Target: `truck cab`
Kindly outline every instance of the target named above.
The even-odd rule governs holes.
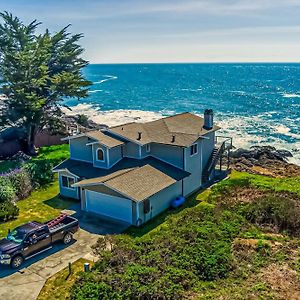
[[[61,241],[65,244],[69,244],[72,240],[72,236],[79,228],[78,220],[70,216],[63,215],[47,223],[29,222],[12,230],[4,239],[0,240],[0,265],[11,265],[12,268],[19,268],[25,260],[50,249],[55,242]]]

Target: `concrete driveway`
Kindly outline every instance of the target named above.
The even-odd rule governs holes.
[[[43,286],[46,280],[54,274],[67,266],[69,262],[73,262],[82,257],[91,260],[97,260],[93,255],[91,247],[101,235],[120,233],[126,229],[129,225],[125,223],[121,223],[101,217],[80,212],[73,215],[79,219],[81,229],[74,236],[74,242],[70,245],[66,246],[62,244],[56,244],[52,249],[34,257],[25,262],[21,270],[13,270],[6,266],[0,266],[0,299],[7,300],[35,300]],[[71,210],[69,213],[73,214]]]

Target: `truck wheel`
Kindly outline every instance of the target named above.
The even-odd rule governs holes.
[[[71,233],[67,233],[67,235],[66,233],[63,239],[63,242],[65,245],[70,244],[73,238]]]
[[[11,267],[14,269],[18,268],[22,265],[24,260],[22,256],[18,255],[14,257],[11,262]]]

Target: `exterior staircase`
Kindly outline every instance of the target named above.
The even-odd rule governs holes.
[[[205,183],[209,181],[210,180],[210,176],[216,165],[220,157],[220,152],[218,147],[215,147],[207,164],[203,172],[202,177],[202,182]]]
[[[232,147],[232,138],[224,137],[218,137],[220,138],[224,138],[224,140],[220,143],[216,143],[216,145],[212,152],[212,153],[203,171],[202,176],[202,183],[204,184],[209,183],[214,175],[215,170],[218,163],[220,162],[220,171],[222,171],[222,159],[224,154],[226,150],[229,151]],[[228,159],[227,164],[227,169],[228,171],[229,163],[229,154],[228,152],[227,159]]]

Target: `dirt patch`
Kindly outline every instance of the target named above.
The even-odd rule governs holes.
[[[280,299],[285,300],[287,299],[292,300],[300,300],[300,283],[299,276],[296,271],[291,269],[287,264],[277,265],[279,264],[272,264],[262,270],[258,277],[260,281],[265,282],[268,287],[276,294],[276,299]]]

